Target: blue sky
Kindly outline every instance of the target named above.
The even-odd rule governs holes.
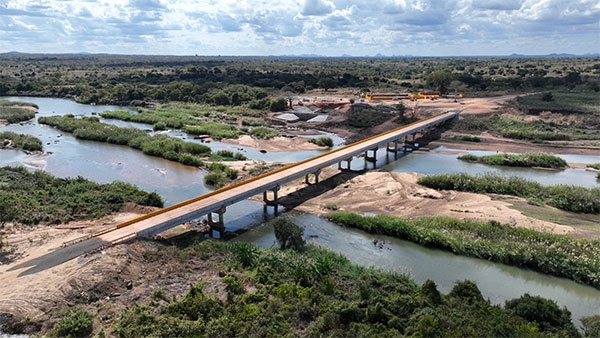
[[[14,51],[33,53],[76,53],[80,52],[122,54],[201,55],[290,55],[313,54],[330,56],[414,55],[423,56],[537,54],[562,53],[584,54],[600,52],[600,0],[335,0],[39,0],[0,0],[0,53]]]

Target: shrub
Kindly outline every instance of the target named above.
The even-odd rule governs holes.
[[[92,332],[93,316],[85,310],[81,309],[74,310],[70,309],[68,312],[68,316],[62,319],[55,325],[53,333],[58,337],[86,337]]]
[[[23,134],[19,134],[12,132],[6,131],[8,132],[0,132],[0,141],[4,140],[8,140],[12,141],[14,147],[22,149],[28,151],[42,151],[42,142],[39,138],[29,135]]]
[[[251,129],[250,134],[255,137],[263,139],[270,139],[274,137],[281,135],[278,131],[271,129],[267,127],[256,127]]]
[[[516,315],[529,321],[537,323],[542,331],[547,331],[556,330],[569,325],[571,322],[571,314],[566,308],[560,309],[558,305],[554,301],[537,296],[532,296],[526,293],[518,299],[514,299],[506,302],[505,307],[508,309],[513,311]]]
[[[583,331],[584,331],[586,337],[600,337],[600,315],[594,315],[596,316],[585,317],[581,318],[581,322],[583,327]]]
[[[215,171],[217,172],[213,172],[206,174],[204,177],[204,183],[210,186],[219,187],[224,186],[227,181],[227,179],[223,172],[219,171]]]
[[[458,298],[467,303],[472,304],[485,301],[481,293],[476,284],[471,281],[466,280],[456,284],[448,295],[448,297]]]
[[[303,238],[304,228],[301,227],[292,222],[289,218],[285,217],[280,217],[273,220],[272,224],[274,228],[275,236],[279,244],[281,249],[286,249],[291,248],[295,250],[300,250],[304,248],[305,242]]]
[[[319,146],[328,147],[333,147],[333,140],[329,137],[321,137],[317,138],[312,138],[308,141],[315,144]]]

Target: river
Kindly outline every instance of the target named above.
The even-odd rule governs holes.
[[[468,279],[477,283],[484,297],[498,304],[526,293],[552,299],[572,312],[576,323],[580,317],[600,314],[600,291],[574,282],[504,265],[458,256],[441,251],[428,249],[389,237],[375,236],[356,230],[341,228],[317,216],[299,213],[292,214],[298,224],[305,226],[305,236],[317,244],[343,254],[356,264],[375,267],[407,274],[420,284],[427,279],[433,279],[443,293],[449,292],[455,282]],[[149,156],[127,147],[80,140],[32,120],[28,122],[0,127],[0,131],[8,130],[38,136],[44,143],[45,156],[29,156],[22,152],[13,150],[0,150],[0,165],[24,165],[32,169],[41,169],[59,177],[82,177],[102,183],[118,180],[134,184],[145,190],[158,192],[169,205],[209,192],[209,188],[203,184],[204,170]],[[502,168],[463,162],[456,159],[459,150],[444,148],[438,148],[428,152],[416,152],[400,156],[398,160],[386,164],[385,150],[378,151],[378,166],[387,171],[419,172],[425,174],[452,172],[464,172],[475,174],[491,172],[503,175],[515,175],[538,181],[544,184],[571,184],[593,187],[599,186],[594,173],[579,169],[569,169],[556,171],[519,168]],[[260,202],[242,201],[229,207],[225,214],[228,230],[249,229],[237,239],[265,246],[273,245],[274,239],[273,230],[263,224],[273,216],[271,207],[266,215]],[[36,103],[39,107],[38,116],[71,114],[78,115],[90,115],[107,110],[126,109],[121,107],[83,105],[64,99],[25,97],[0,97],[4,99]],[[255,149],[219,142],[206,143],[214,150],[224,149],[243,152],[248,158],[256,160],[294,162],[316,155],[320,151],[305,151],[263,154]],[[600,156],[558,155],[573,163],[600,163]],[[148,129],[146,125],[127,123],[111,120],[102,120],[107,123]],[[183,133],[171,130],[170,135],[192,141]],[[354,159],[352,167],[363,167],[363,159]],[[375,239],[386,244],[381,247],[372,245]],[[331,134],[337,147],[343,142]],[[487,152],[469,151],[479,156]]]

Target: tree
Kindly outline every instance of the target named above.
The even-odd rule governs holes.
[[[329,89],[333,88],[337,85],[337,81],[330,77],[323,77],[318,80],[317,85],[322,88],[326,91]]]
[[[518,299],[514,299],[506,302],[505,308],[512,311],[518,316],[528,321],[532,321],[537,323],[542,331],[547,331],[559,329],[568,326],[571,322],[571,312],[565,308],[561,309],[554,301],[537,296],[532,296],[526,293]]]
[[[279,244],[281,249],[286,249],[291,248],[295,250],[300,250],[304,247],[305,243],[303,238],[304,228],[301,227],[292,222],[289,218],[285,217],[279,217],[272,221],[274,228],[275,236]]]
[[[454,79],[453,74],[446,70],[441,70],[437,71],[431,73],[427,78],[427,82],[435,86],[438,92],[442,94],[446,93],[448,86],[452,81]]]
[[[275,112],[282,111],[286,111],[284,110],[288,109],[288,102],[286,99],[282,98],[279,98],[272,101],[271,102],[270,107],[270,111]]]
[[[551,92],[547,92],[543,94],[541,99],[543,100],[541,101],[547,101],[545,102],[553,101],[553,94]]]

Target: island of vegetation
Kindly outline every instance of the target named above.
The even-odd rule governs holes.
[[[558,169],[563,169],[568,166],[567,162],[561,158],[553,155],[542,153],[532,153],[512,154],[502,153],[504,154],[499,154],[479,156],[468,154],[459,156],[458,159],[470,162],[477,162],[492,165],[526,167],[536,167]]]

